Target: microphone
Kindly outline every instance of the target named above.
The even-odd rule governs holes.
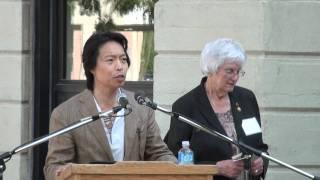
[[[128,103],[129,105],[127,98],[124,96],[122,96],[118,98],[118,101],[119,105],[123,108],[127,108]]]
[[[138,104],[147,106],[148,107],[154,110],[158,110],[171,116],[174,116],[174,114],[170,111],[157,105],[157,104],[153,102],[148,98],[143,96],[144,92],[137,92],[137,94],[136,92],[134,96],[135,100],[139,103]]]
[[[119,104],[118,108],[119,110],[117,111],[120,111],[123,107],[125,110],[124,116],[125,116],[131,113],[132,111],[132,109],[128,101],[127,96],[125,93],[123,93],[121,88],[119,88],[118,99],[118,104]]]
[[[111,111],[113,114],[117,114],[120,110],[124,108],[125,109],[128,111],[125,111],[125,116],[131,113],[132,110],[131,107],[128,106],[129,104],[126,94],[124,94],[121,90],[120,88],[119,91],[117,95],[117,101],[119,105],[112,108]],[[110,116],[109,111],[108,112],[104,112],[99,114],[98,117],[99,118],[104,117],[108,117]]]
[[[145,97],[144,96],[145,93],[143,92],[137,92],[137,94],[136,92],[134,96],[135,100],[139,103],[137,104],[144,105],[145,105],[153,109],[153,110],[157,110],[158,108],[157,104],[151,101],[149,98]]]
[[[117,97],[118,95],[117,101],[119,105],[123,108],[127,109],[128,108],[127,105],[129,104],[126,94],[122,92],[122,91],[119,87],[119,91]]]
[[[145,97],[145,93],[141,91],[139,91],[135,93],[134,96],[135,100],[139,103],[137,104],[144,105],[145,105],[146,101],[144,95]]]
[[[125,97],[120,97],[118,103],[119,103],[121,107],[126,108],[127,108],[128,102],[127,98]]]

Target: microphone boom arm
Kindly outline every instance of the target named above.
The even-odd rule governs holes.
[[[122,109],[122,108],[126,108],[126,104],[118,106],[115,107],[111,110],[104,112],[99,113],[99,114],[83,118],[61,129],[55,131],[43,136],[37,138],[29,142],[23,144],[17,147],[13,150],[9,152],[6,152],[0,155],[0,180],[2,180],[2,175],[6,168],[5,162],[9,161],[13,155],[19,152],[37,145],[47,141],[52,138],[65,133],[73,130],[77,128],[97,120],[98,119],[102,117],[108,117],[115,113],[116,113]]]

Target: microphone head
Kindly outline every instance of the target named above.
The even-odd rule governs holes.
[[[139,91],[135,93],[134,96],[135,100],[139,103],[137,104],[141,104],[141,105],[145,103],[146,101],[144,95],[145,97],[145,93],[143,91]]]
[[[117,96],[117,101],[122,108],[127,108],[128,102],[128,100],[126,94],[122,92],[122,91],[119,87],[119,90]]]
[[[126,97],[123,96],[118,99],[118,103],[119,103],[121,107],[126,108],[128,104],[128,101]]]
[[[144,92],[136,92],[134,96],[135,100],[139,103],[137,104],[144,105],[145,105],[155,110],[157,109],[157,104],[152,102],[149,98],[144,96],[144,94],[143,96]]]

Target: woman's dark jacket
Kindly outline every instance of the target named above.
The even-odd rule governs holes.
[[[223,160],[231,159],[232,155],[232,151],[231,144],[207,133],[191,126],[173,117],[171,120],[170,128],[165,138],[165,141],[172,152],[177,156],[178,152],[181,147],[181,143],[184,139],[190,141],[191,148],[194,152],[194,160],[196,164],[216,164],[216,162]],[[180,98],[173,104],[172,111],[180,114],[191,119],[195,122],[199,123],[209,128],[225,135],[226,133],[213,110],[207,97],[204,84],[207,78],[203,78],[201,84]],[[238,141],[241,141],[246,144],[263,151],[267,151],[268,146],[262,142],[262,133],[246,136],[241,126],[242,120],[245,119],[255,117],[260,125],[261,125],[259,109],[256,98],[252,91],[241,87],[235,86],[233,91],[229,93],[232,114],[233,116],[235,128],[237,133]],[[214,180],[226,180],[229,178],[215,176]],[[265,167],[267,166],[267,162],[265,162]],[[252,179],[259,179],[257,177]]]

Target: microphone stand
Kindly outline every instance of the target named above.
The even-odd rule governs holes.
[[[6,167],[5,163],[9,161],[13,155],[19,152],[37,145],[47,141],[52,138],[70,131],[74,130],[74,129],[82,126],[92,122],[102,117],[109,117],[113,114],[115,114],[123,108],[127,108],[126,107],[127,104],[123,104],[119,103],[122,105],[118,106],[117,106],[106,112],[102,112],[96,115],[83,118],[59,130],[55,131],[43,136],[37,138],[32,141],[23,144],[15,148],[11,151],[10,152],[6,152],[0,155],[0,180],[3,180],[3,172],[5,171]]]
[[[154,110],[158,110],[168,115],[186,123],[192,126],[208,133],[222,140],[233,144],[244,150],[251,152],[256,155],[264,158],[283,166],[291,170],[308,178],[314,180],[320,180],[320,176],[315,176],[304,171],[279,160],[268,155],[267,153],[260,150],[254,148],[240,141],[238,142],[227,136],[226,136],[203,125],[201,125],[175,112],[170,111],[157,105],[157,104],[152,102],[148,99],[143,99],[143,100],[139,97],[141,99],[137,100],[139,104],[145,105],[153,109]]]

